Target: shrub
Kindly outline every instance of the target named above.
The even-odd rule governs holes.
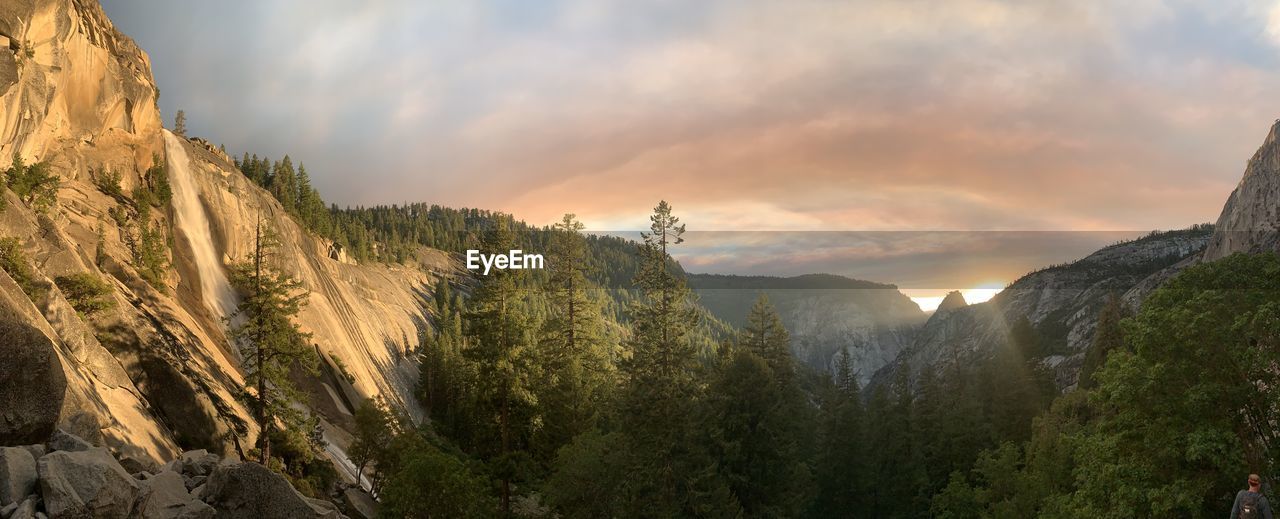
[[[82,317],[90,317],[100,312],[114,307],[115,302],[110,296],[112,292],[111,286],[99,277],[90,273],[80,273],[72,275],[56,277],[54,281],[70,303]]]
[[[60,179],[49,171],[48,164],[44,162],[28,165],[24,164],[20,156],[15,152],[11,167],[5,171],[5,183],[22,201],[38,211],[45,211],[56,202],[56,195],[60,185]]]
[[[37,281],[18,239],[14,238],[0,238],[0,267],[18,284],[31,300],[35,301],[43,297],[47,289],[41,282]]]
[[[118,172],[100,169],[98,170],[91,170],[91,176],[96,187],[103,193],[118,199],[124,196],[121,185],[122,177]]]

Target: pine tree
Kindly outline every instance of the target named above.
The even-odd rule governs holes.
[[[821,426],[822,438],[816,470],[817,490],[811,515],[815,517],[836,517],[854,510],[868,510],[871,505],[869,483],[866,415],[856,374],[852,370],[850,356],[846,348],[838,353],[834,380],[830,382],[823,400],[824,419]]]
[[[242,354],[246,384],[254,389],[251,397],[255,418],[261,430],[259,437],[260,462],[267,465],[271,458],[270,435],[279,421],[288,426],[299,426],[302,418],[289,404],[299,396],[289,377],[290,370],[295,366],[314,372],[318,364],[318,355],[309,343],[310,335],[301,331],[294,320],[308,298],[299,282],[269,265],[277,242],[260,220],[255,234],[254,248],[247,259],[231,268],[231,281],[243,298],[229,321],[231,325],[230,338]]]
[[[690,303],[691,294],[682,277],[672,270],[669,248],[683,242],[684,226],[671,213],[671,207],[663,200],[651,215],[651,231],[643,234],[643,243],[639,249],[639,269],[634,281],[641,294],[631,306],[632,337],[626,342],[631,355],[621,363],[625,381],[621,397],[621,428],[627,439],[632,457],[629,495],[634,505],[647,507],[655,516],[689,515],[693,503],[692,486],[700,471],[690,429],[694,414],[692,407],[700,389],[694,378],[696,352],[688,336],[699,317]]]
[[[586,241],[581,234],[583,226],[571,213],[555,225],[548,252],[550,317],[544,322],[541,345],[543,362],[540,405],[543,410],[545,424],[538,447],[544,458],[549,460],[559,448],[567,444],[576,436],[592,428],[612,380],[612,370],[601,332],[602,319],[597,304],[588,297],[588,289],[594,289],[587,279],[588,254]]]
[[[525,271],[501,269],[490,273],[469,302],[466,319],[469,344],[464,354],[477,368],[482,404],[496,425],[497,446],[488,446],[485,450],[501,483],[500,505],[504,514],[511,514],[511,485],[520,470],[520,452],[533,419],[530,410],[535,402],[531,386],[533,369],[530,322],[523,305],[518,277]],[[514,248],[515,239],[505,220],[498,220],[486,236],[481,249],[490,254],[508,251]]]
[[[27,166],[16,151],[13,156],[11,167],[4,172],[4,179],[8,187],[25,203],[37,211],[45,212],[57,201],[57,193],[61,184],[60,178],[51,172],[47,162],[38,162]]]
[[[749,311],[740,342],[744,346],[767,362],[781,387],[790,387],[793,381],[795,369],[790,350],[790,337],[775,309],[770,303],[766,295],[761,294]]]
[[[1124,346],[1124,340],[1123,331],[1120,324],[1122,320],[1129,316],[1128,309],[1116,294],[1111,294],[1099,315],[1095,331],[1094,340],[1086,352],[1079,376],[1079,389],[1094,389],[1097,385],[1094,375],[1105,363],[1108,353]]]
[[[711,408],[711,440],[720,472],[747,517],[796,516],[807,497],[811,474],[803,459],[811,442],[809,437],[814,426],[803,394],[796,385],[789,337],[776,312],[765,296],[761,295],[748,313],[746,326],[740,335],[736,346],[729,346],[716,380],[708,391]]]
[[[174,134],[182,137],[186,137],[187,130],[186,125],[186,118],[184,110],[179,109],[176,114],[175,117],[173,132]]]
[[[270,180],[270,190],[275,198],[281,203],[287,213],[292,214],[297,214],[297,183],[296,174],[291,158],[287,155],[280,161],[276,162],[272,168]]]

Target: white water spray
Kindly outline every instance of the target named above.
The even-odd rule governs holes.
[[[194,257],[203,302],[215,318],[226,318],[234,312],[237,306],[236,297],[224,272],[219,255],[214,245],[209,222],[200,199],[200,186],[194,181],[190,168],[190,161],[183,140],[164,129],[169,180],[172,188],[175,223],[183,232]]]

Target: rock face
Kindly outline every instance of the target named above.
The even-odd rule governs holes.
[[[299,321],[330,365],[340,363],[355,380],[349,383],[331,375],[307,382],[308,404],[336,427],[347,425],[357,400],[379,393],[417,417],[421,413],[410,396],[417,372],[408,356],[430,318],[423,299],[439,276],[453,273],[448,255],[428,250],[418,258],[426,268],[352,264],[329,243],[300,228],[271,195],[250,182],[215,148],[164,134],[148,57],[112,25],[94,0],[13,0],[0,5],[0,171],[15,152],[29,163],[45,161],[62,182],[56,205],[46,213],[34,211],[10,194],[0,217],[0,236],[17,238],[41,292],[30,297],[4,272],[0,277],[0,444],[36,443],[60,427],[148,466],[191,448],[206,448],[218,456],[238,453],[254,442],[257,432],[249,413],[235,396],[244,383],[237,353],[226,341],[226,307],[206,304],[211,283],[229,262],[245,258],[259,220],[280,235],[279,267],[300,280],[310,295]],[[168,267],[158,287],[140,277],[132,249],[141,223],[117,221],[113,215],[137,215],[132,201],[99,186],[97,180],[118,174],[120,192],[130,193],[157,159],[168,167],[172,182],[183,181],[192,194],[151,212],[148,224],[169,237]],[[90,319],[77,314],[54,282],[57,277],[85,273],[96,275],[110,284],[115,307]],[[200,216],[205,226],[191,224],[190,215]]]
[[[1280,251],[1280,165],[1280,120],[1277,120],[1266,136],[1263,143],[1248,162],[1241,180],[1226,202],[1215,227],[1215,234],[1202,255],[1202,261],[1211,261],[1222,258],[1236,252]]]
[[[0,35],[10,43],[0,53],[0,156],[9,157],[16,152],[28,157],[44,157],[56,151],[64,140],[91,140],[113,131],[146,136],[160,127],[159,111],[155,109],[156,91],[147,56],[128,38],[115,29],[96,2],[89,0],[59,1],[17,0],[0,4]]]
[[[0,285],[9,285],[7,290],[0,286],[0,344],[4,344],[4,362],[0,363],[0,444],[8,445],[30,443],[47,436],[52,432],[59,419],[62,401],[66,391],[66,382],[61,361],[56,353],[54,344],[42,331],[31,325],[19,309],[26,305],[25,296],[5,273],[0,272]]]
[[[1098,313],[1113,293],[1135,307],[1160,282],[1199,257],[1214,231],[1207,225],[1185,230],[1155,233],[1139,239],[1107,247],[1072,263],[1043,269],[1023,276],[987,302],[943,311],[946,301],[919,332],[911,346],[897,359],[875,376],[877,382],[889,381],[894,370],[909,367],[916,374],[921,366],[963,361],[974,356],[983,356],[1007,343],[1010,324],[1024,316],[1035,327],[1045,349],[1052,353],[1042,361],[1055,369],[1058,387],[1067,388],[1075,385],[1084,352],[1091,343]]]
[[[823,274],[780,278],[772,277],[693,274],[689,276],[689,283],[699,296],[700,303],[719,319],[736,326],[743,326],[747,313],[760,293],[767,295],[791,335],[793,352],[798,361],[820,370],[832,370],[838,351],[848,348],[853,369],[865,384],[876,371],[892,361],[911,344],[915,333],[927,318],[917,305],[899,291],[895,286]]]
[[[215,509],[202,501],[196,500],[185,486],[183,475],[173,471],[163,471],[141,482],[141,489],[135,516],[144,519],[212,519],[217,513]]]
[[[935,312],[947,312],[968,306],[967,302],[964,298],[962,293],[958,291],[950,291],[940,303]]]

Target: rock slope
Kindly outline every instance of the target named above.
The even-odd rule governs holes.
[[[1249,160],[1241,180],[1226,202],[1215,226],[1215,234],[1202,255],[1203,261],[1213,261],[1237,252],[1280,251],[1280,165],[1280,120],[1277,120],[1265,137],[1264,142]]]
[[[921,366],[964,361],[975,356],[982,356],[1008,344],[1008,331],[1013,322],[1024,317],[1035,327],[1044,348],[1051,354],[1042,361],[1055,369],[1058,386],[1068,388],[1075,384],[1084,352],[1091,343],[1098,313],[1112,293],[1135,307],[1158,283],[1197,258],[1213,235],[1210,226],[1198,226],[1190,229],[1151,234],[1135,240],[1106,247],[1086,257],[1068,264],[1050,267],[1023,276],[987,302],[936,312],[922,328],[911,345],[892,363],[875,376],[875,381],[889,381],[893,372],[906,367],[916,373]]]
[[[425,302],[433,283],[457,272],[447,254],[424,250],[415,266],[361,265],[330,256],[330,244],[299,227],[270,195],[243,177],[221,153],[201,141],[170,136],[163,129],[147,55],[113,27],[94,0],[16,0],[0,3],[0,167],[15,153],[28,163],[43,161],[61,181],[56,204],[46,212],[35,211],[6,191],[7,208],[0,212],[0,237],[15,238],[31,272],[32,294],[2,270],[0,273],[0,445],[28,442],[61,428],[132,457],[160,462],[190,448],[204,448],[226,456],[251,447],[257,433],[237,396],[243,381],[236,351],[226,342],[226,306],[207,303],[226,264],[246,257],[259,221],[280,235],[279,267],[299,279],[309,293],[309,304],[298,319],[325,361],[322,377],[304,379],[309,401],[332,429],[349,425],[351,409],[367,396],[382,395],[415,416],[420,413],[409,394],[417,374],[405,353],[415,348],[419,331],[431,321]],[[171,205],[153,210],[145,224],[162,229],[168,245],[164,253],[169,265],[157,287],[142,278],[133,251],[140,229],[137,209],[126,194],[144,183],[143,173],[158,160],[167,165],[172,183],[182,182],[192,196],[175,196]],[[54,280],[86,272],[109,283],[115,307],[92,317],[78,315]],[[118,174],[120,191],[112,194],[97,180]],[[333,454],[339,458],[349,435],[335,430]]]
[[[894,286],[831,275],[819,274],[782,278],[775,277],[691,274],[688,281],[699,297],[700,303],[718,318],[735,326],[742,326],[749,310],[760,293],[767,295],[791,335],[794,355],[800,362],[819,370],[832,370],[839,350],[848,348],[853,369],[865,385],[876,371],[893,360],[911,343],[916,332],[928,316]]]

